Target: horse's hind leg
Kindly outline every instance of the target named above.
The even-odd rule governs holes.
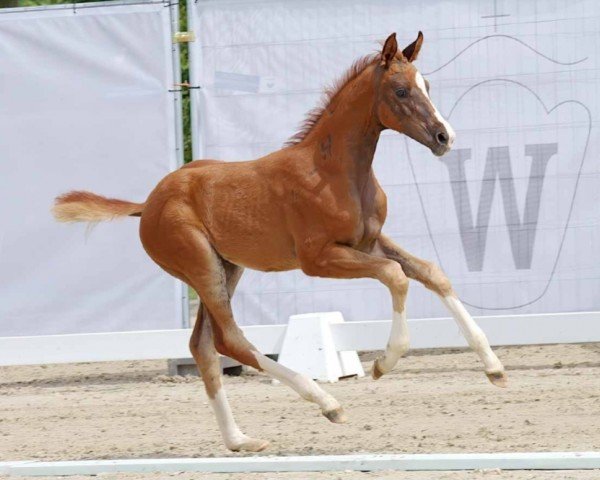
[[[262,354],[245,337],[242,331],[234,321],[229,300],[225,302],[217,302],[209,307],[213,319],[212,324],[216,349],[220,353],[266,373],[295,390],[304,399],[319,405],[324,416],[334,423],[344,423],[346,419],[342,408],[336,399],[322,390],[313,380],[306,376],[293,371]],[[214,299],[201,297],[207,305]]]
[[[195,329],[191,344],[198,345],[194,357],[202,355],[202,351],[208,349],[208,335],[211,335],[217,352],[267,373],[297,391],[302,397],[319,405],[324,415],[333,422],[342,423],[345,419],[342,408],[334,398],[322,390],[312,379],[294,372],[263,355],[246,339],[234,320],[230,302],[230,296],[241,272],[240,268],[222,260],[214,250],[206,238],[199,231],[188,237],[181,253],[185,255],[185,263],[180,268],[185,271],[184,278],[198,293],[204,308],[209,314],[211,330],[207,330],[205,316],[202,317],[202,328]],[[233,419],[225,400],[220,400],[214,390],[208,394],[213,394],[215,399],[213,405],[217,417]],[[220,367],[216,364],[207,374],[210,384],[220,386],[220,378],[214,370]],[[198,357],[199,364],[204,363],[205,359]],[[211,349],[211,358],[217,355]],[[219,382],[215,383],[213,378],[218,378]],[[227,432],[222,430],[225,439]],[[240,448],[249,449],[246,445]],[[223,408],[227,415],[222,413]]]
[[[230,315],[224,315],[214,321],[213,326],[215,333],[215,344],[218,352],[222,354],[266,373],[293,389],[305,400],[318,404],[324,416],[334,423],[344,423],[346,418],[342,408],[336,399],[324,391],[308,376],[295,372],[260,353],[244,336],[241,330]]]
[[[224,389],[221,380],[221,371],[220,360],[214,346],[210,316],[205,307],[201,305],[190,342],[190,349],[203,379],[206,391],[212,408],[214,412],[226,447],[233,451],[261,451],[269,445],[268,441],[251,438],[242,433],[235,421]]]
[[[502,364],[492,350],[485,334],[476,323],[453,291],[450,281],[440,268],[435,264],[418,258],[410,254],[398,246],[390,239],[381,234],[378,243],[386,257],[398,261],[407,276],[420,282],[426,287],[440,296],[445,306],[449,309],[460,328],[469,345],[483,361],[487,378],[496,386],[505,387],[507,383],[507,377]]]
[[[229,450],[238,451],[243,450],[251,452],[259,452],[269,445],[268,441],[249,437],[240,430],[235,421],[221,379],[221,363],[214,342],[210,314],[205,305],[201,304],[190,340],[190,349],[202,378],[210,404],[216,417],[225,445]],[[205,248],[196,254],[213,266],[220,278],[220,284],[224,286],[227,299],[232,295],[243,270],[229,264],[223,266],[218,259],[214,259],[208,242],[201,242]],[[226,271],[225,278],[221,275]]]

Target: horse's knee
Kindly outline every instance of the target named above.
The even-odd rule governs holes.
[[[452,284],[441,268],[436,264],[428,261],[425,268],[427,272],[425,283],[426,287],[443,297],[450,296],[453,292]]]
[[[408,291],[409,284],[409,280],[407,276],[406,276],[403,271],[402,274],[397,276],[394,280],[393,283],[394,290],[403,296],[407,296],[406,295]]]
[[[399,263],[391,262],[384,268],[382,280],[395,295],[406,296],[407,292],[408,292],[409,280]]]

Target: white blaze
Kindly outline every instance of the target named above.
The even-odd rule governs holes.
[[[441,115],[433,103],[432,103],[427,91],[425,81],[421,74],[417,70],[415,79],[417,86],[430,101],[430,103],[434,111],[435,118],[445,127],[449,137],[448,146],[451,146],[455,138],[455,132],[452,127]]]

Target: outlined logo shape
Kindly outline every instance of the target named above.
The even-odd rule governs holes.
[[[453,151],[432,166],[432,158],[421,148],[406,141],[406,150],[430,238],[439,263],[455,281],[459,294],[465,303],[483,310],[511,310],[533,304],[545,295],[556,271],[573,210],[575,197],[586,155],[592,127],[591,113],[587,106],[577,100],[567,99],[549,104],[543,101],[539,93],[525,83],[509,78],[487,78],[470,85],[466,84],[446,115],[457,131],[457,143]],[[549,61],[563,65],[574,65],[583,62],[586,58],[571,62],[557,62],[515,38],[502,35],[494,35],[477,40],[454,56],[455,60],[463,55],[463,62],[468,60],[466,53],[472,46],[491,38],[510,39]],[[451,64],[451,60],[429,73],[437,72]]]

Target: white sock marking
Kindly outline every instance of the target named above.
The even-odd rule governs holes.
[[[448,307],[459,326],[470,347],[479,355],[484,364],[486,372],[495,372],[504,371],[504,367],[491,349],[489,343],[485,334],[473,319],[462,303],[457,297],[451,295],[442,298],[444,304]]]
[[[323,412],[334,410],[340,407],[339,402],[320,388],[313,380],[304,375],[297,373],[265,356],[258,352],[252,352],[255,357],[260,368],[276,379],[295,390],[301,397],[320,406]]]
[[[409,336],[408,327],[405,310],[398,312],[394,310],[393,315],[391,332],[387,346],[383,356],[378,361],[378,368],[383,373],[387,373],[393,369],[400,357],[402,357],[407,351],[409,347]]]
[[[241,443],[249,438],[241,432],[235,421],[224,389],[220,388],[213,399],[209,398],[209,401],[214,412],[225,444],[230,449],[239,446]]]

